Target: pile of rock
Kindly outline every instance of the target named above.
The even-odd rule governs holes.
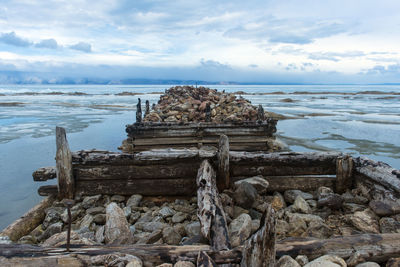
[[[275,209],[277,241],[288,237],[312,237],[324,239],[336,236],[345,236],[362,233],[400,233],[400,204],[394,201],[371,200],[361,189],[354,189],[343,194],[337,194],[327,187],[321,187],[311,193],[298,190],[288,190],[282,193],[276,192],[272,194],[267,193],[268,183],[261,175],[236,182],[234,188],[223,191],[220,195],[227,219],[230,238],[233,248],[241,245],[259,228],[262,215],[269,204]],[[189,200],[177,199],[172,202],[156,202],[145,199],[140,195],[133,195],[129,197],[118,195],[97,195],[95,196],[77,197],[71,210],[72,216],[72,244],[164,244],[175,245],[208,244],[207,240],[200,234],[200,225],[197,215],[197,200],[195,196]],[[47,209],[45,221],[28,235],[21,238],[18,243],[39,244],[43,246],[58,246],[65,243],[68,217],[63,202],[55,202],[51,208]],[[307,256],[301,255],[295,259],[286,256],[279,259],[278,266],[347,266],[343,259],[332,256],[325,256],[308,263]]]
[[[161,95],[158,104],[154,106],[152,110],[144,116],[144,121],[151,122],[202,122],[206,121],[206,111],[209,107],[210,113],[211,121],[216,123],[229,122],[256,121],[258,112],[257,107],[252,105],[250,101],[241,97],[237,98],[233,93],[218,92],[217,90],[203,87],[196,88],[191,86],[176,86],[165,91],[165,94]]]

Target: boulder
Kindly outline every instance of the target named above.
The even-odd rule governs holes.
[[[105,244],[132,244],[133,238],[129,228],[129,225],[127,221],[124,212],[116,203],[112,202],[106,206],[106,215],[105,234],[104,232],[105,238]]]
[[[252,177],[241,180],[235,182],[235,187],[238,187],[241,183],[246,182],[250,184],[257,190],[258,194],[263,194],[267,192],[267,189],[269,185],[268,181],[262,176],[255,176],[253,177]]]
[[[232,247],[236,247],[243,244],[244,241],[250,236],[252,228],[252,222],[251,217],[247,214],[243,214],[238,217],[232,221],[228,228],[228,230]]]
[[[347,265],[345,261],[341,258],[337,256],[331,255],[324,255],[304,265],[304,267],[347,267]]]
[[[246,182],[242,182],[237,186],[235,191],[234,194],[234,199],[238,206],[242,206],[241,207],[246,209],[250,209],[255,201],[258,194],[256,188],[255,190],[254,186]]]
[[[294,211],[295,211],[307,214],[311,213],[311,209],[307,202],[300,196],[302,195],[297,195],[297,196],[294,202],[293,207]]]
[[[301,267],[301,265],[290,256],[288,255],[284,255],[276,262],[275,267]]]
[[[350,221],[354,227],[358,229],[363,232],[370,233],[379,233],[379,225],[377,216],[369,209],[365,209],[364,211],[358,211],[354,213],[355,214],[349,216]]]

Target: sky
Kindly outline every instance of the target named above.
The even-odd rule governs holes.
[[[107,79],[114,81],[125,79],[168,79],[268,83],[400,83],[400,0],[373,0],[302,0],[192,1],[188,0],[174,1],[143,0],[98,1],[62,0],[56,1],[0,0],[0,82],[6,83],[21,82],[57,82],[67,79],[82,81],[86,79]]]

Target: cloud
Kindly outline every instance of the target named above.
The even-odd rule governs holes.
[[[400,75],[400,64],[394,64],[386,66],[378,65],[377,65],[372,68],[368,69],[365,73],[368,75]]]
[[[365,53],[361,51],[348,51],[346,52],[320,52],[310,53],[308,56],[309,59],[318,60],[325,60],[337,62],[341,60],[343,58],[353,58],[366,56],[366,53]]]
[[[257,68],[260,67],[256,64],[249,64],[248,67],[253,68]]]
[[[0,42],[2,42],[9,45],[21,47],[27,47],[31,45],[32,43],[16,35],[15,32],[11,32],[7,33],[2,33],[0,36]]]
[[[59,47],[57,41],[54,39],[47,39],[40,41],[41,42],[35,44],[35,47],[41,48],[56,49]]]
[[[200,61],[200,66],[203,68],[223,69],[231,69],[231,67],[229,65],[220,63],[220,62],[212,60],[204,60],[203,57]]]
[[[83,52],[88,53],[92,52],[91,44],[84,42],[79,42],[79,43],[69,46],[70,49],[77,50]]]

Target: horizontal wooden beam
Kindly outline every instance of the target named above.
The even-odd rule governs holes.
[[[33,179],[35,181],[45,181],[56,178],[57,176],[56,171],[56,167],[42,167],[32,173]]]
[[[55,197],[58,193],[58,189],[57,185],[47,185],[39,187],[38,192],[39,195],[42,196],[49,196],[54,195]]]

